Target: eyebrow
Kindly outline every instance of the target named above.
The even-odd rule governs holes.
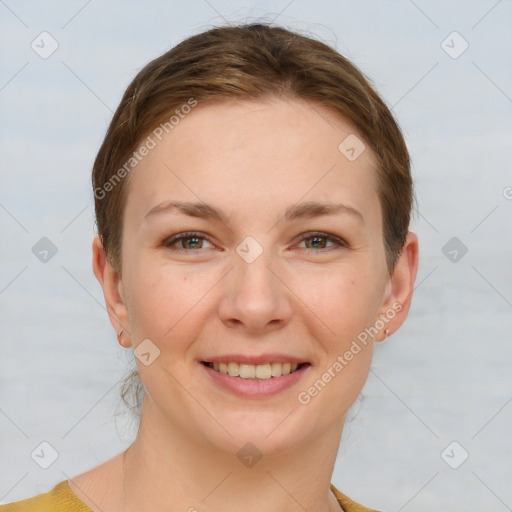
[[[333,215],[343,213],[348,213],[364,223],[364,218],[361,212],[353,207],[348,205],[325,202],[315,202],[309,201],[288,207],[284,216],[285,221],[290,222],[298,219],[311,218],[326,215]],[[146,214],[144,218],[157,214],[162,213],[177,211],[188,216],[206,219],[213,219],[226,224],[228,223],[227,216],[222,209],[214,207],[205,203],[198,202],[166,201],[155,206]]]

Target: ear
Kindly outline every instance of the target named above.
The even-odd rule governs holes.
[[[129,329],[130,325],[128,311],[126,306],[123,285],[122,281],[118,274],[113,268],[106,258],[101,239],[99,235],[95,235],[92,246],[93,257],[92,259],[93,271],[102,288],[107,309],[110,321],[115,330],[116,334],[122,329],[124,329],[123,334],[117,339],[120,345],[127,348],[131,346],[131,339]]]
[[[418,238],[414,232],[408,232],[405,243],[401,251],[392,274],[389,278],[386,288],[386,292],[385,299],[380,310],[379,317],[384,325],[375,338],[375,341],[381,341],[385,340],[387,336],[397,331],[405,320],[408,314],[410,308],[418,266],[419,256]],[[386,330],[390,331],[386,336]]]

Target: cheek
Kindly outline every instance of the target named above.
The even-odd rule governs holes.
[[[213,273],[204,270],[181,267],[167,262],[140,258],[138,264],[134,265],[130,277],[131,307],[130,316],[133,327],[139,335],[145,338],[155,339],[155,344],[176,336],[185,329],[190,330],[195,325],[194,320],[201,311],[201,306],[208,302],[204,300],[209,289],[213,287],[216,281],[213,277]]]
[[[371,276],[373,273],[347,267],[342,269],[327,269],[314,273],[304,273],[296,280],[297,286],[297,294],[303,301],[318,320],[326,329],[327,337],[325,338],[333,348],[342,349],[344,343],[354,338],[369,325],[373,324],[378,306],[378,300],[375,283]]]
[[[351,274],[330,273],[322,279],[319,275],[313,280],[307,279],[301,283],[301,292],[304,301],[315,314],[310,314],[311,326],[322,353],[317,369],[301,390],[297,398],[300,403],[312,407],[309,412],[316,411],[319,416],[324,416],[324,421],[328,423],[346,412],[360,393],[367,379],[372,358],[374,342],[365,329],[373,324],[376,311],[376,303],[374,282],[363,273]]]

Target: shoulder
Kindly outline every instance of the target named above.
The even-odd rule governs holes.
[[[377,510],[368,508],[351,500],[350,498],[342,493],[332,484],[329,486],[337,499],[340,505],[345,512],[380,512]]]
[[[51,491],[30,498],[4,505],[0,505],[0,512],[92,512],[90,508],[75,495],[69,486],[67,480],[59,482]]]
[[[76,496],[69,486],[67,480],[59,482],[51,491],[27,499],[0,506],[0,512],[93,512],[90,508]],[[345,512],[379,512],[376,510],[365,507],[355,502],[339,491],[331,484],[331,489],[341,506]]]

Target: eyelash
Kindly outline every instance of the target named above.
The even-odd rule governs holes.
[[[207,240],[208,237],[204,236],[200,233],[196,232],[184,232],[169,237],[161,244],[165,247],[179,253],[188,253],[198,251],[201,249],[188,249],[173,247],[173,244],[179,241],[191,238],[195,238]],[[299,243],[316,237],[321,238],[325,238],[328,242],[332,242],[340,247],[348,248],[348,244],[341,238],[321,232],[309,232],[301,235]],[[331,249],[332,248],[320,248],[320,250],[305,248],[307,251],[321,253]]]

